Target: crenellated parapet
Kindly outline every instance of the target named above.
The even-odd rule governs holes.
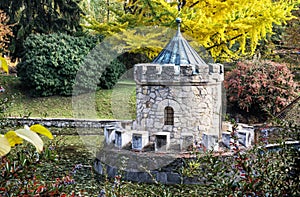
[[[198,85],[207,83],[211,83],[222,82],[224,78],[224,69],[223,65],[219,64],[210,64],[198,66],[192,65],[182,65],[178,66],[173,64],[163,64],[165,65],[157,64],[136,64],[134,74],[136,83],[141,85],[146,84],[150,85],[152,84],[159,85],[157,84],[164,85],[173,85],[177,84],[181,85],[185,84],[194,85]]]

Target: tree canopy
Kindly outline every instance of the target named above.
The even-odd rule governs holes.
[[[13,36],[12,35],[11,25],[8,25],[8,18],[6,14],[1,10],[0,11],[0,57],[2,53],[7,50],[8,45],[9,41],[9,36]]]
[[[190,0],[182,1],[180,11],[178,11],[178,1],[154,0],[117,0],[124,8],[121,10],[109,5],[108,9],[116,15],[115,20],[105,21],[98,21],[92,17],[85,17],[86,22],[83,26],[88,29],[106,35],[113,35],[117,33],[124,32],[136,27],[145,27],[155,29],[157,26],[162,27],[176,27],[175,19],[180,16],[182,20],[181,31],[208,50],[214,59],[225,60],[236,58],[245,55],[253,55],[258,45],[260,40],[266,39],[267,35],[273,33],[273,24],[282,25],[293,18],[292,11],[295,10],[299,0],[280,0],[276,1],[270,0],[203,0],[205,1]],[[140,36],[136,31],[127,38],[139,41],[136,37]],[[132,46],[133,50],[137,43],[128,42],[128,47]],[[153,36],[144,35],[146,39],[152,39]],[[153,50],[156,52],[160,50]]]
[[[9,49],[15,57],[21,56],[24,49],[23,44],[24,40],[32,33],[46,33],[61,32],[71,34],[81,30],[80,22],[80,15],[82,12],[78,4],[78,0],[7,0],[3,1],[0,1],[0,7],[9,17],[9,24],[15,24],[13,27],[13,33],[14,37],[12,37]]]

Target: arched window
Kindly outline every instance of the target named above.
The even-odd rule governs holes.
[[[174,125],[174,111],[172,107],[168,106],[166,108],[165,106],[164,113],[164,125]]]

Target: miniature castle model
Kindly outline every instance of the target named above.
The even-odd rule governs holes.
[[[149,64],[137,64],[134,68],[134,73],[136,84],[136,88],[137,116],[135,124],[135,139],[142,140],[142,136],[147,133],[149,141],[155,143],[155,150],[162,150],[166,151],[171,150],[183,150],[188,146],[202,142],[204,146],[209,149],[216,149],[221,136],[222,100],[222,85],[224,78],[224,69],[222,64],[206,64],[197,53],[183,37],[180,31],[180,24],[181,20],[177,18],[178,29],[176,34],[156,58]],[[141,131],[140,138],[137,137]],[[147,139],[144,143],[148,143]]]
[[[186,152],[191,146],[196,147],[201,144],[207,149],[218,151],[223,149],[218,146],[220,141],[229,149],[234,148],[230,145],[234,140],[229,132],[222,132],[222,89],[224,77],[224,69],[222,64],[206,64],[183,37],[180,31],[180,19],[177,19],[178,29],[176,34],[156,58],[151,63],[137,64],[134,68],[134,76],[136,84],[136,120],[132,122],[118,122],[104,126],[104,133],[106,145],[97,154],[94,166],[97,172],[101,174],[107,173],[110,178],[118,175],[120,169],[124,169],[124,160],[119,158],[128,158],[124,172],[124,180],[154,183],[154,176],[156,181],[165,184],[177,184],[182,183],[195,184],[204,183],[200,179],[188,179],[177,172],[190,157],[190,152]],[[240,125],[237,129],[238,142],[246,147],[250,147],[254,134],[254,127]],[[224,124],[226,131],[232,131],[232,124]]]
[[[136,107],[137,119],[132,123],[126,124],[121,122],[104,126],[104,133],[106,145],[97,154],[97,158],[95,162],[95,170],[101,174],[107,173],[109,177],[115,177],[122,166],[122,161],[118,159],[122,157],[129,158],[124,174],[124,180],[143,182],[152,182],[155,175],[157,181],[163,183],[188,183],[188,180],[182,178],[180,174],[174,172],[174,169],[180,168],[183,163],[181,159],[185,159],[183,154],[189,147],[202,144],[207,149],[218,150],[219,139],[224,136],[226,146],[230,144],[230,136],[226,133],[222,133],[221,127],[222,121],[222,84],[224,77],[223,65],[219,64],[206,64],[197,53],[182,36],[180,30],[180,19],[177,19],[178,25],[178,30],[176,34],[158,56],[154,59],[152,63],[135,65],[134,70],[134,75],[136,83]],[[154,176],[149,176],[149,172],[144,169],[151,170]],[[245,135],[243,139],[248,139],[249,135]],[[161,152],[165,154],[156,154]]]

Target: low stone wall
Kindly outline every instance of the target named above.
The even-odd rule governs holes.
[[[117,177],[115,176],[122,174],[123,180],[131,181],[141,183],[153,183],[158,182],[162,184],[204,184],[204,179],[200,177],[196,177],[192,178],[188,177],[184,177],[174,170],[182,167],[183,163],[188,162],[189,159],[185,158],[179,158],[175,159],[172,163],[167,166],[165,166],[160,169],[145,171],[130,170],[126,170],[121,172],[119,168],[111,165],[105,164],[97,158],[94,163],[94,168],[96,172],[102,175],[106,175],[111,178]]]
[[[112,120],[90,119],[83,119],[61,118],[27,118],[13,117],[9,117],[6,122],[6,123],[3,124],[14,126],[19,126],[28,125],[30,126],[34,124],[40,124],[47,127],[69,128],[103,128],[107,125],[119,125],[123,127],[124,128],[131,128],[132,126],[133,121],[131,120]]]

